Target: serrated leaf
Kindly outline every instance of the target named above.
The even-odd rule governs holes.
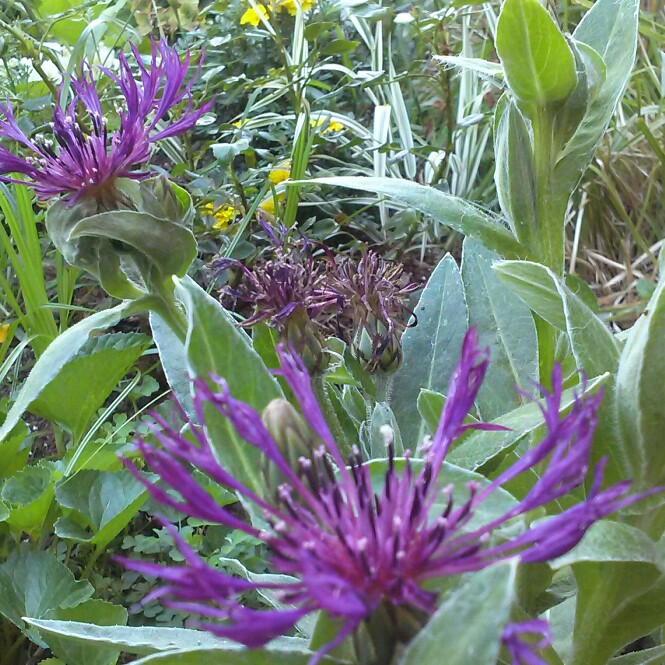
[[[505,0],[497,25],[495,46],[504,69],[506,79],[510,88],[520,101],[542,106],[566,99],[572,92],[576,84],[575,60],[562,32],[544,7],[536,0]]]
[[[663,665],[665,662],[665,646],[659,646],[627,654],[614,658],[609,661],[609,665]]]
[[[110,309],[98,312],[77,323],[58,336],[47,348],[37,361],[21,389],[0,430],[0,442],[4,441],[29,406],[57,376],[62,369],[77,353],[86,342],[91,332],[115,325],[131,307],[133,303],[123,303]]]
[[[38,539],[40,535],[51,506],[54,494],[55,479],[52,467],[44,462],[24,468],[6,481],[0,493],[0,497],[9,511],[4,520],[9,526],[12,533],[18,541],[24,532],[34,539]]]
[[[18,422],[2,443],[2,452],[0,455],[0,480],[11,476],[26,466],[28,461],[32,444],[32,438],[27,424],[23,422]]]
[[[426,625],[412,641],[399,661],[399,665],[441,665],[443,653],[446,665],[496,665],[499,654],[501,634],[509,618],[514,596],[514,587],[517,565],[515,561],[501,563],[475,573],[444,601]]]
[[[425,433],[424,425],[415,408],[422,388],[443,393],[447,392],[448,383],[458,360],[467,326],[467,310],[460,273],[454,260],[450,255],[446,255],[439,263],[431,275],[414,310],[417,318],[416,325],[405,330],[401,340],[404,357],[403,365],[394,376],[391,392],[391,405],[407,447],[413,447],[422,440]]]
[[[112,333],[88,339],[79,349],[76,355],[69,360],[57,375],[30,405],[30,411],[56,423],[71,432],[74,441],[78,441],[85,431],[99,409],[122,378],[151,344],[151,337],[138,333]]]
[[[167,653],[157,654],[135,661],[133,665],[202,665],[202,663],[224,663],[224,665],[283,665],[308,665],[314,655],[311,651],[282,650],[272,645],[261,649],[250,650],[236,646],[230,646],[218,649],[182,650]],[[350,661],[343,661],[326,656],[317,661],[324,665],[346,664]]]
[[[0,564],[0,613],[17,626],[34,642],[41,646],[46,646],[35,628],[27,625],[22,618],[27,616],[41,618],[53,609],[74,607],[92,596],[93,588],[87,581],[76,581],[72,573],[49,552],[29,550],[26,546],[12,552],[4,563]]]
[[[469,325],[477,328],[480,340],[480,347],[490,347],[490,363],[485,379],[477,397],[477,407],[482,419],[489,420],[511,411],[525,400],[515,389],[515,385],[527,393],[533,393],[533,382],[538,380],[538,349],[535,325],[529,307],[507,287],[497,280],[491,265],[500,257],[476,241],[466,238],[463,245],[462,274],[469,316]]]
[[[233,649],[243,649],[236,643],[219,638],[208,632],[189,629],[166,627],[156,627],[100,626],[95,624],[72,621],[44,620],[28,618],[27,623],[44,633],[60,635],[85,643],[117,647],[126,653],[144,655],[160,652],[170,652],[180,649],[192,649],[211,650],[228,648]],[[306,648],[307,641],[299,638],[281,637],[272,643],[286,651]]]
[[[424,186],[411,181],[393,178],[343,176],[339,177],[319,178],[307,181],[290,183],[290,184],[329,185],[363,191],[370,191],[403,203],[431,217],[441,224],[461,233],[479,240],[487,247],[493,249],[506,258],[524,258],[527,252],[498,218],[465,200],[442,192],[432,187]]]
[[[147,490],[129,471],[123,469],[117,472],[109,472],[88,470],[79,472],[61,481],[56,488],[55,495],[56,499],[61,506],[75,511],[91,530],[81,527],[69,517],[60,517],[55,525],[56,534],[63,538],[81,542],[88,542],[103,550],[109,542],[125,528],[147,498]]]

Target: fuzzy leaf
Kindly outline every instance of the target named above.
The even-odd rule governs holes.
[[[662,396],[665,382],[665,299],[665,278],[661,277],[657,288],[643,313],[631,330],[621,356],[617,376],[615,405],[621,440],[620,449],[630,477],[645,488],[661,484],[665,478],[665,448],[662,443],[665,430],[665,413]]]
[[[462,273],[469,316],[469,325],[477,327],[481,347],[489,347],[491,359],[487,374],[477,398],[477,407],[482,419],[493,419],[514,409],[522,403],[524,398],[515,390],[515,385],[528,393],[533,393],[533,382],[538,379],[538,351],[535,325],[529,308],[508,288],[497,279],[491,266],[499,257],[476,241],[466,238],[463,247]]]
[[[177,282],[176,293],[184,304],[188,322],[188,329],[185,347],[191,375],[204,379],[212,374],[225,378],[233,397],[248,404],[260,412],[272,399],[283,397],[281,388],[252,346],[250,338],[244,331],[239,329],[224,308],[193,281],[187,278]],[[266,491],[261,472],[261,454],[257,449],[238,438],[226,418],[212,407],[206,407],[205,421],[210,440],[214,443],[221,462],[227,470],[258,493]]]
[[[572,349],[578,368],[583,369],[589,377],[616,370],[619,354],[618,345],[611,332],[582,299],[574,294],[551,270],[540,264],[523,261],[505,261],[494,264],[494,269],[500,278],[537,314],[555,327],[568,333]]]
[[[58,634],[44,632],[42,636],[52,652],[60,658],[64,663],[86,665],[116,665],[121,649],[113,647],[81,642]],[[90,620],[101,626],[118,626],[126,624],[128,616],[127,610],[123,607],[98,599],[90,599],[72,608],[57,609],[48,614],[58,620],[67,621]]]
[[[505,75],[510,88],[520,101],[542,106],[566,99],[574,89],[577,81],[574,57],[563,34],[545,8],[536,0],[506,0],[503,5],[497,26],[495,46],[504,69]]]
[[[499,655],[500,637],[509,618],[514,596],[514,585],[517,566],[515,560],[493,566],[472,575],[444,601],[426,625],[410,643],[398,665],[440,665],[444,653],[446,665],[495,665]]]
[[[442,192],[432,187],[424,186],[411,181],[393,178],[367,177],[349,177],[339,177],[319,178],[308,181],[289,183],[293,185],[300,184],[319,184],[373,192],[400,202],[429,216],[441,224],[470,237],[476,238],[486,246],[496,251],[506,258],[525,258],[526,251],[513,236],[510,231],[498,218],[465,200]]]
[[[603,60],[606,70],[605,79],[595,95],[588,102],[586,112],[573,136],[566,145],[556,164],[553,182],[567,199],[591,160],[596,147],[605,131],[628,82],[635,58],[637,40],[639,4],[637,0],[597,0],[579,23],[574,33],[575,40],[592,48]]]
[[[451,375],[459,359],[462,344],[467,327],[467,312],[461,276],[454,259],[447,254],[439,263],[431,275],[414,310],[417,318],[416,325],[405,330],[401,340],[404,357],[403,365],[394,376],[391,392],[391,405],[407,447],[412,447],[421,441],[425,433],[424,425],[415,408],[421,389],[446,393]]]

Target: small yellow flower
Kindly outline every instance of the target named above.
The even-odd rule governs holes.
[[[332,120],[327,117],[323,116],[316,119],[310,120],[310,126],[314,128],[322,127],[327,122],[326,128],[322,129],[321,134],[325,134],[331,132],[337,132],[342,131],[346,128],[342,123],[336,120]]]
[[[237,128],[242,128],[246,122],[245,120],[241,119],[240,120],[233,122],[232,125]]]
[[[268,177],[273,184],[276,185],[286,180],[290,177],[291,171],[291,167],[290,162],[283,162],[271,169]]]
[[[295,16],[297,13],[298,5],[299,4],[303,12],[309,11],[315,5],[315,0],[301,0],[297,4],[297,0],[278,0],[278,8],[281,10],[286,10],[291,16]]]
[[[10,327],[10,324],[3,324],[1,325],[0,326],[0,344],[2,344],[6,341]]]
[[[273,216],[275,215],[276,206],[275,197],[271,195],[259,204],[258,209],[267,214]],[[277,203],[282,203],[285,199],[285,194],[286,193],[282,192],[277,195]]]
[[[215,206],[211,203],[206,203],[201,209],[202,214],[214,217],[216,221],[212,228],[223,230],[227,228],[229,224],[233,221],[238,214],[238,212],[234,206],[228,204],[221,207]]]
[[[257,9],[250,7],[245,11],[240,20],[240,25],[249,24],[255,27],[258,26],[262,19],[268,20],[269,16],[268,10],[266,6],[262,4],[256,4]]]

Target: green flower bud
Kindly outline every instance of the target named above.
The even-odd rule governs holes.
[[[262,413],[262,422],[276,443],[287,464],[297,473],[301,471],[301,459],[311,459],[314,450],[319,444],[317,437],[313,434],[304,420],[289,402],[281,398],[272,400],[265,408]],[[286,480],[273,464],[264,456],[263,474],[269,489],[273,492]]]
[[[395,330],[390,330],[383,322],[370,314],[364,324],[357,331],[351,346],[352,353],[365,367],[370,372],[380,371],[389,374],[395,372],[401,366],[403,359],[403,354],[400,340]]]
[[[282,336],[285,342],[290,345],[302,360],[310,375],[322,374],[328,363],[328,357],[324,350],[325,342],[321,335],[315,327],[307,313],[303,307],[297,307],[288,317],[283,329]]]

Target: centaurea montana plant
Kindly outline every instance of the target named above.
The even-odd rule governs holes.
[[[118,178],[142,180],[151,174],[143,168],[151,156],[153,144],[161,139],[178,135],[191,129],[213,103],[209,102],[194,110],[191,91],[200,71],[186,83],[190,60],[189,52],[181,62],[176,49],[161,41],[153,44],[149,65],[145,65],[137,48],[131,46],[140,80],[136,79],[126,55],[120,53],[118,74],[103,66],[98,69],[116,84],[127,105],[119,114],[119,128],[109,131],[90,64],[84,61],[77,74],[71,77],[72,98],[68,101],[70,91],[63,82],[60,87],[58,103],[54,106],[52,126],[54,142],[41,136],[30,138],[20,129],[9,101],[0,105],[0,136],[18,143],[32,153],[24,157],[16,155],[4,147],[0,148],[0,181],[30,184],[42,201],[61,196],[71,204],[84,197],[96,198],[101,204],[112,207],[117,194],[115,185]],[[185,99],[189,103],[178,119],[166,123],[168,112]],[[15,178],[12,173],[22,174],[25,178]]]
[[[488,368],[488,352],[480,349],[474,328],[467,333],[435,435],[423,443],[419,460],[406,453],[403,459],[395,458],[391,434],[386,431],[387,461],[362,462],[358,451],[345,460],[322,415],[303,364],[293,355],[280,347],[281,373],[299,404],[308,427],[320,444],[310,456],[301,456],[293,469],[256,410],[233,398],[222,378],[212,384],[196,381],[195,410],[200,424],[207,408],[214,407],[230,421],[239,436],[265,456],[285,479],[274,496],[258,496],[217,463],[212,444],[196,423],[188,423],[192,441],[181,434],[180,428],[157,416],[152,427],[160,448],[139,439],[136,445],[151,468],[161,477],[161,484],[149,483],[129,461],[126,466],[145,484],[155,501],[194,517],[240,530],[264,542],[271,553],[271,570],[294,577],[292,582],[266,583],[237,578],[209,566],[180,537],[174,527],[167,526],[183,556],[184,565],[163,567],[149,562],[122,559],[129,569],[164,580],[167,584],[149,596],[163,598],[166,605],[203,617],[198,626],[254,649],[291,630],[305,616],[322,611],[339,623],[339,633],[313,655],[309,665],[313,665],[348,637],[365,627],[368,631],[379,613],[395,623],[380,633],[386,644],[406,639],[399,617],[410,617],[404,624],[422,626],[437,606],[438,594],[432,584],[438,579],[473,572],[514,557],[522,563],[550,561],[573,548],[594,522],[645,497],[647,493],[630,495],[628,481],[601,490],[605,461],[596,466],[586,499],[516,534],[513,525],[496,539],[492,534],[508,523],[562,497],[586,480],[591,445],[601,396],[577,397],[567,415],[561,417],[562,379],[560,370],[554,371],[552,392],[542,389],[542,408],[546,430],[543,440],[487,484],[468,483],[468,496],[461,502],[447,483],[444,461],[451,446],[468,428],[496,429],[495,425],[465,422]],[[480,525],[471,522],[482,503],[508,482],[538,467],[538,478],[524,498],[500,516]],[[550,642],[544,621],[506,625],[503,641],[515,664],[544,662],[531,649]],[[267,526],[263,529],[248,523],[220,505],[192,478],[191,467],[201,470],[214,481],[234,491],[264,516]],[[269,611],[243,607],[238,596],[254,589],[276,595],[284,606]],[[535,646],[520,637],[524,633],[542,636]],[[391,653],[370,662],[381,665],[391,662]],[[378,486],[375,468],[382,473]],[[164,486],[180,494],[177,499]]]

